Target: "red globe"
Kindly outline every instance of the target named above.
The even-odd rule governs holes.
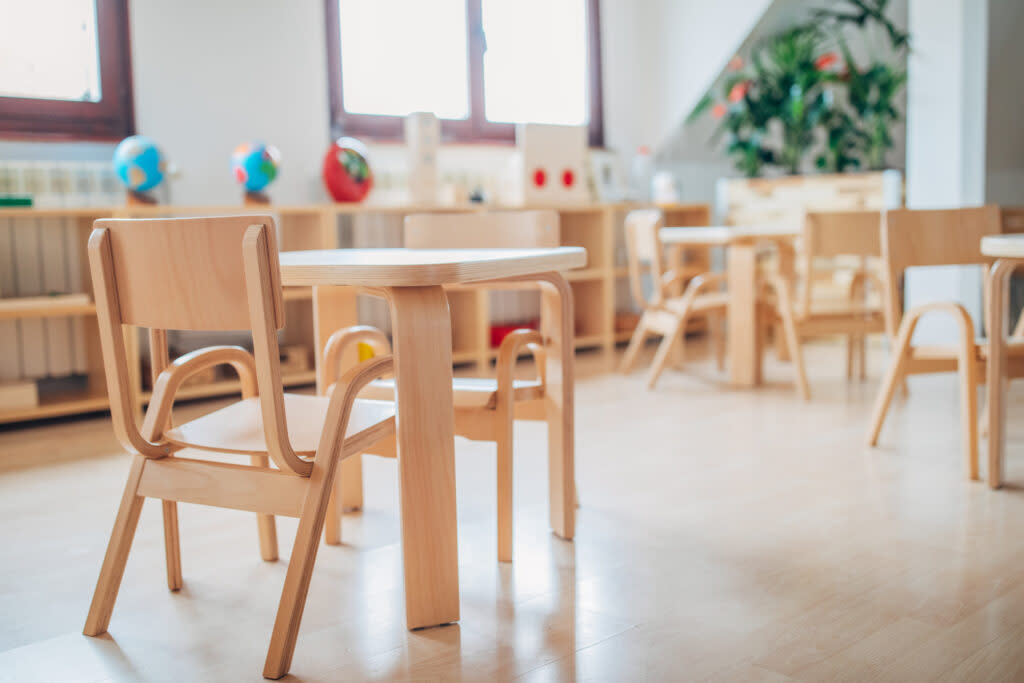
[[[367,196],[373,185],[373,176],[367,161],[367,154],[365,146],[354,138],[340,138],[332,144],[325,155],[322,168],[322,175],[326,189],[336,202],[360,202]]]

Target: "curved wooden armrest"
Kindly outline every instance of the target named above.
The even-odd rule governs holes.
[[[705,272],[693,277],[688,284],[684,295],[689,294],[695,296],[704,290],[713,287],[719,287],[727,283],[727,274],[716,272]]]
[[[355,325],[335,331],[329,338],[325,345],[323,359],[323,381],[328,385],[333,384],[338,376],[338,370],[344,351],[353,343],[365,343],[371,346],[377,355],[391,355],[390,343],[386,335],[378,328],[366,325]]]
[[[537,367],[538,379],[543,386],[546,382],[546,352],[543,346],[543,337],[538,331],[530,329],[517,329],[505,336],[499,348],[496,370],[499,393],[506,385],[511,392],[512,382],[512,369],[516,361],[520,348],[525,345],[531,353]]]
[[[916,306],[905,314],[897,333],[897,342],[894,348],[909,347],[909,341],[919,321],[925,314],[933,312],[942,312],[951,315],[957,322],[961,336],[960,345],[969,345],[973,348],[975,341],[975,331],[974,324],[967,310],[961,304],[954,302],[932,302]]]
[[[347,370],[333,387],[326,416],[324,430],[317,448],[316,458],[326,457],[339,457],[343,455],[342,450],[352,408],[358,395],[366,385],[383,375],[393,373],[394,369],[393,355],[372,357]]]
[[[178,358],[159,374],[155,382],[150,402],[141,431],[143,437],[153,443],[157,440],[168,422],[176,395],[185,380],[195,374],[211,367],[224,364],[232,366],[239,376],[242,396],[248,398],[257,394],[257,383],[255,361],[253,357],[246,349],[236,346],[212,346],[193,351]]]

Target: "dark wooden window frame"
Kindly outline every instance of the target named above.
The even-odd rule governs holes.
[[[469,118],[463,120],[441,119],[442,139],[446,142],[477,142],[514,143],[515,124],[490,122],[485,118],[483,64],[484,46],[482,23],[481,0],[466,0],[468,43]],[[342,38],[339,17],[338,0],[325,0],[326,34],[327,56],[332,134],[362,136],[376,140],[401,140],[403,136],[403,116],[356,114],[345,112],[343,91],[340,42]],[[587,40],[589,113],[588,134],[590,146],[603,147],[603,108],[601,70],[600,27],[598,0],[587,0]]]
[[[134,133],[134,118],[129,35],[128,0],[96,0],[97,24],[102,99],[97,102],[68,101],[33,98],[0,97],[0,138],[13,139],[80,140],[117,140]]]

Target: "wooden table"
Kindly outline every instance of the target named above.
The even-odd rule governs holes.
[[[721,246],[730,248],[727,259],[727,285],[729,293],[727,332],[728,360],[731,383],[736,387],[749,388],[762,384],[761,359],[761,344],[757,313],[758,291],[756,255],[759,245],[765,242],[773,242],[780,246],[780,272],[784,274],[792,273],[793,257],[788,245],[799,235],[799,231],[790,228],[776,227],[709,226],[705,227],[665,227],[658,234],[665,245],[706,246]]]
[[[1007,377],[1007,352],[1006,347],[1007,325],[1007,290],[1010,276],[1017,267],[1024,264],[1024,234],[983,237],[981,243],[981,251],[984,255],[997,258],[990,271],[986,318],[988,322],[987,377],[988,433],[989,446],[988,455],[988,483],[991,488],[998,488],[1002,485],[1003,465],[1005,442],[1005,401]]]
[[[542,332],[549,341],[547,363],[551,521],[554,532],[566,539],[574,535],[573,316],[571,288],[558,272],[585,266],[586,251],[578,246],[546,249],[432,250],[360,249],[284,252],[280,257],[283,286],[313,286],[318,375],[321,385],[319,352],[332,331],[357,323],[356,305],[357,287],[384,297],[390,304],[396,377],[398,461],[407,627],[411,629],[459,621],[459,592],[454,457],[451,320],[444,286],[513,279],[540,282],[542,293]]]

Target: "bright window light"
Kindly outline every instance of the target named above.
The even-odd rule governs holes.
[[[343,98],[346,112],[354,113],[403,116],[414,111],[431,111],[441,118],[466,119],[469,114],[466,15],[466,0],[339,0],[339,13]]]
[[[587,85],[588,79],[585,0],[482,0],[482,20],[487,48],[484,56],[485,100],[486,119],[497,122],[530,122],[574,125],[587,123],[588,115]]]
[[[101,91],[96,23],[95,0],[0,0],[0,96],[60,100],[96,102],[101,101]]]

